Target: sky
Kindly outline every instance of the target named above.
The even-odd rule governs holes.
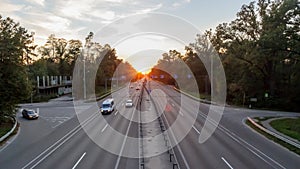
[[[128,61],[138,70],[144,71],[146,67],[150,67],[156,63],[161,56],[158,51],[162,53],[174,49],[183,52],[185,45],[192,43],[197,33],[201,33],[209,29],[214,29],[218,24],[232,21],[243,4],[247,4],[252,0],[152,0],[0,0],[0,14],[3,17],[10,17],[21,24],[24,27],[31,32],[35,32],[35,42],[39,45],[43,45],[49,35],[53,34],[57,37],[61,37],[67,39],[78,39],[84,42],[85,38],[89,32],[95,32],[95,38],[93,39],[103,45],[107,43],[116,48],[117,54],[121,57]],[[152,13],[160,15],[147,15]],[[190,35],[185,36],[186,32]]]

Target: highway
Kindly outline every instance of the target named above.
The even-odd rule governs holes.
[[[148,81],[143,88],[140,81],[132,88],[128,86],[113,93],[106,98],[114,97],[117,109],[109,115],[102,115],[99,111],[100,104],[107,98],[99,100],[96,107],[93,103],[76,101],[68,101],[28,104],[21,105],[25,108],[38,109],[41,117],[37,120],[26,120],[18,113],[17,118],[20,123],[20,129],[17,135],[0,148],[0,169],[26,168],[85,169],[89,168],[110,169],[169,168],[191,169],[230,168],[242,169],[265,168],[299,168],[300,164],[299,156],[260,135],[244,124],[245,117],[266,116],[300,116],[296,113],[254,110],[230,107],[226,107],[221,120],[219,124],[210,123],[217,127],[211,137],[205,142],[200,144],[198,140],[199,136],[202,131],[209,107],[208,104],[200,103],[174,90],[171,86],[163,85],[154,81]],[[134,101],[134,107],[126,108],[124,104],[129,97]],[[196,104],[200,105],[198,112],[191,108]],[[175,128],[169,127],[173,124],[177,124]],[[182,100],[186,100],[186,104],[182,104]],[[185,134],[181,141],[180,135]],[[184,131],[191,126],[190,130]]]

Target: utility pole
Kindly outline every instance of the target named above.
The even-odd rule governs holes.
[[[87,96],[85,95],[87,95],[86,88],[86,64],[84,48],[85,49],[87,48],[88,49],[87,54],[89,58],[90,48],[93,44],[91,41],[93,37],[93,33],[91,32],[90,32],[86,39],[86,40],[83,50],[82,48],[83,60],[83,81],[84,85],[83,83],[84,87],[84,98],[85,100]]]

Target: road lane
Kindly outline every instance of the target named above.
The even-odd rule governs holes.
[[[280,168],[284,167],[291,168],[295,168],[294,164],[299,163],[299,157],[274,143],[258,135],[243,125],[242,120],[229,123],[231,127],[230,133],[236,133],[233,135],[229,136],[218,127],[214,134],[212,136],[204,145],[197,143],[199,135],[196,131],[194,137],[190,137],[191,132],[187,136],[180,144],[188,160],[192,167],[190,168],[197,168],[203,164],[203,168],[212,168],[217,167],[219,163],[212,163],[210,162],[220,160],[223,154],[226,159],[230,160],[231,164],[237,168]],[[155,85],[163,91],[169,96],[170,104],[175,104],[175,107],[180,107],[180,98],[176,92],[169,87],[163,86],[157,83]],[[195,124],[195,128],[201,131],[205,118],[198,116]],[[170,123],[174,122],[179,113],[164,113]],[[201,104],[200,111],[204,116],[207,115],[207,105]],[[226,118],[226,120],[221,119],[220,124],[224,128],[226,128],[230,119]],[[231,109],[225,109],[224,116],[231,116]],[[182,108],[186,111],[181,112],[185,116],[193,112],[189,112],[188,108]],[[261,145],[269,147],[268,149],[264,148],[261,150],[255,147],[260,147]],[[206,148],[210,149],[205,153],[201,154]],[[242,127],[240,128],[234,123],[239,123]],[[198,159],[194,157],[203,157],[204,160]],[[253,141],[255,143],[248,143],[249,140]],[[238,140],[242,136],[243,141]],[[211,157],[208,157],[212,154],[216,154]],[[292,158],[283,157],[286,155]],[[239,115],[245,117],[245,114],[243,114]],[[281,156],[280,160],[278,160],[278,156]],[[236,140],[237,140],[241,143],[239,144]],[[203,113],[201,109],[205,111]],[[275,154],[273,149],[275,149]]]
[[[139,168],[139,159],[124,157],[121,155],[133,153],[139,156],[139,145],[133,143],[122,136],[114,135],[116,131],[121,134],[136,138],[139,137],[139,124],[134,120],[139,119],[138,114],[133,111],[135,107],[126,109],[124,104],[127,98],[132,98],[136,107],[140,91],[133,90],[128,93],[127,90],[119,90],[115,99],[117,104],[116,111],[111,114],[106,116],[102,116],[98,107],[93,107],[88,111],[84,111],[77,115],[84,119],[92,118],[84,128],[75,128],[80,125],[75,115],[55,128],[46,120],[42,118],[35,121],[28,121],[22,118],[19,119],[21,123],[21,132],[14,142],[6,148],[0,152],[0,168],[21,168],[37,157],[27,168],[34,166],[37,168],[71,168],[75,166],[76,169],[85,168],[109,168],[132,169]],[[174,128],[174,134],[176,138],[179,133],[184,133],[187,127],[186,121],[196,120],[187,135],[178,145],[174,147],[174,151],[179,163],[179,168],[281,168],[297,168],[300,164],[299,156],[285,149],[262,136],[256,133],[251,129],[243,124],[242,120],[248,116],[271,116],[282,115],[283,112],[262,111],[232,108],[226,106],[223,116],[214,133],[205,143],[199,144],[198,140],[204,124],[209,107],[209,105],[201,103],[198,112],[194,111],[193,106],[197,105],[196,101],[179,93],[169,86],[163,86],[162,84],[151,81],[150,87],[153,89],[158,89],[162,91],[166,94],[167,105],[164,109],[164,117],[170,125],[174,124],[176,119],[186,119],[178,122],[178,127]],[[40,104],[36,106],[49,109],[44,115],[51,113],[51,106],[46,104]],[[102,148],[98,144],[109,146],[117,153],[114,154]],[[40,157],[38,157],[42,152],[51,146],[61,138],[62,140]],[[57,103],[58,107],[70,109],[70,103]],[[157,97],[155,103],[157,107],[165,101],[162,97]],[[188,100],[188,106],[184,106],[180,112],[179,110],[182,105],[187,105],[181,103],[182,97]],[[85,110],[89,106],[84,106],[79,110]],[[152,106],[146,108],[155,111]],[[66,135],[71,137],[68,139],[64,138]],[[67,110],[67,114],[70,115],[70,110]],[[144,103],[149,102],[145,98]],[[98,102],[100,105],[103,100]],[[37,133],[31,133],[32,130]],[[34,108],[38,107],[30,106]]]
[[[86,154],[86,153],[85,151],[82,155],[72,168],[73,169],[75,169],[80,162],[84,157]]]
[[[41,163],[37,165],[37,168],[71,168],[73,160],[78,158],[78,152],[85,152],[88,154],[96,154],[100,155],[105,156],[110,153],[103,149],[93,142],[101,140],[102,143],[108,143],[115,146],[117,150],[121,150],[119,139],[114,138],[112,130],[116,129],[121,133],[127,134],[125,129],[129,126],[130,121],[125,119],[121,116],[113,116],[112,115],[103,116],[97,111],[97,116],[85,126],[84,127],[84,132],[82,128],[81,131],[75,135],[71,139],[58,149]],[[85,161],[82,161],[76,168],[85,168],[88,166],[98,166],[98,168],[111,168],[115,165],[118,160],[118,156],[111,154],[111,158],[108,160],[105,158],[98,159],[94,164],[90,164],[91,159],[88,159],[89,155],[85,156]],[[123,100],[118,103],[118,104],[122,104]],[[85,132],[89,133],[88,136]],[[94,152],[96,149],[97,153]],[[137,166],[137,164],[134,165]]]
[[[14,142],[1,151],[0,157],[0,166],[6,168],[20,168],[22,167],[36,157],[42,152],[40,151],[46,150],[50,146],[56,141],[62,138],[66,134],[77,126],[79,125],[77,118],[74,117],[69,120],[65,122],[61,125],[54,129],[42,118],[35,121],[29,121],[22,118],[19,119],[21,123],[21,131],[19,135]],[[24,105],[31,108],[40,107],[47,108],[56,107],[54,108],[61,107],[63,110],[64,106],[70,107],[70,103],[63,102],[65,103],[46,103],[34,105],[35,104]],[[123,97],[127,96],[126,92]],[[90,106],[87,106],[84,110]],[[83,139],[88,138],[87,136]],[[49,104],[49,106],[46,105]],[[5,154],[5,156],[2,155]]]

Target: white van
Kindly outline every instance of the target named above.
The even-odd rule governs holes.
[[[107,99],[102,103],[101,108],[101,110],[100,110],[102,114],[108,114],[114,111],[114,107],[115,107],[114,103],[114,99]]]

